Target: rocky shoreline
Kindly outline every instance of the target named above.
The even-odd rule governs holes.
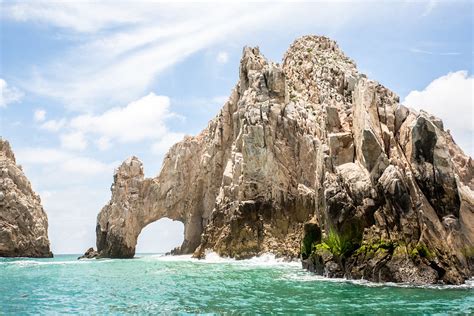
[[[239,71],[239,81],[219,113],[198,136],[186,138],[172,147],[165,158],[159,176],[145,179],[142,164],[136,156],[126,160],[115,172],[111,200],[98,214],[96,234],[99,257],[130,258],[134,256],[137,239],[143,227],[164,217],[183,222],[185,227],[184,242],[176,253],[191,253],[201,259],[209,249],[223,256],[244,259],[268,252],[287,257],[300,257],[308,270],[331,277],[363,278],[372,281],[460,284],[473,275],[474,233],[474,163],[456,144],[440,119],[422,111],[418,112],[403,106],[393,92],[357,71],[355,63],[342,52],[334,41],[321,36],[305,36],[296,40],[286,52],[281,65],[268,61],[257,48],[244,48]]]

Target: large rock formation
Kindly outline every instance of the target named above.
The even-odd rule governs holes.
[[[15,157],[8,142],[0,137],[0,257],[52,257],[47,233],[48,225],[48,221],[47,216],[42,207],[40,197],[34,193],[28,180],[24,174],[20,166],[16,165]]]
[[[240,80],[220,112],[198,136],[186,138],[169,149],[157,178],[144,178],[142,163],[135,157],[126,160],[115,173],[111,200],[97,216],[97,246],[101,256],[125,258],[133,256],[138,235],[146,225],[163,217],[181,221],[185,226],[185,239],[178,253],[193,253],[197,257],[204,257],[206,250],[212,250],[223,256],[246,258],[267,252],[290,257],[302,256],[304,266],[313,271],[326,275],[384,281],[432,283],[438,282],[461,283],[471,275],[474,240],[474,163],[454,142],[440,120],[424,112],[417,112],[400,104],[398,96],[386,88],[358,73],[354,62],[345,56],[336,43],[324,37],[306,36],[295,41],[284,56],[282,65],[267,61],[257,48],[244,48],[240,66]]]

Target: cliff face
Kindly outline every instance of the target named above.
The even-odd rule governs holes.
[[[8,142],[0,138],[0,257],[52,257],[47,233],[48,225],[48,221],[47,216],[42,207],[40,197],[34,193],[28,180],[19,166],[17,166],[14,155]]]
[[[295,41],[284,56],[282,65],[267,61],[256,48],[244,48],[240,66],[240,80],[220,112],[198,136],[186,138],[169,149],[157,178],[145,179],[140,161],[134,157],[124,162],[115,173],[111,200],[97,216],[97,247],[102,257],[133,257],[138,234],[146,225],[163,217],[181,221],[185,224],[185,240],[177,253],[193,253],[197,257],[204,257],[206,250],[212,250],[223,256],[246,258],[266,252],[289,257],[302,257],[304,267],[324,275],[384,281],[431,283],[437,282],[461,283],[472,274],[472,258],[474,250],[474,163],[454,142],[440,120],[424,112],[417,112],[400,105],[398,96],[386,88],[358,73],[354,62],[345,56],[334,42],[325,37],[305,36]]]

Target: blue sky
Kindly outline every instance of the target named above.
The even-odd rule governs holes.
[[[227,3],[172,3],[112,1],[95,2],[85,1],[0,1],[0,90],[0,135],[9,140],[34,188],[41,196],[50,222],[49,234],[54,253],[79,253],[95,243],[95,218],[102,206],[109,200],[113,169],[129,156],[136,155],[144,162],[146,175],[157,175],[166,149],[187,134],[194,135],[204,128],[222,106],[238,78],[238,66],[243,45],[258,46],[267,58],[278,62],[294,39],[305,34],[329,35],[357,63],[359,70],[396,92],[403,102],[417,109],[425,109],[441,117],[466,153],[473,154],[473,1],[365,1]],[[138,251],[167,251],[182,242],[182,224],[163,220],[146,228],[140,237]]]

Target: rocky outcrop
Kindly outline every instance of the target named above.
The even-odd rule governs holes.
[[[40,197],[34,193],[28,180],[24,174],[20,166],[16,165],[15,157],[8,142],[0,137],[0,257],[52,257],[47,233],[48,225],[48,221],[47,216],[42,207]]]
[[[82,256],[78,257],[79,261],[81,259],[89,259],[100,258],[100,254],[92,247],[88,249]]]
[[[198,136],[186,138],[172,147],[166,156],[160,174],[154,178],[144,178],[142,164],[135,156],[124,162],[115,173],[111,200],[97,216],[97,246],[101,256],[125,258],[133,256],[138,235],[144,226],[163,217],[181,221],[185,226],[185,239],[178,253],[192,253],[202,258],[209,249],[223,256],[246,258],[267,252],[290,257],[302,256],[304,267],[325,275],[384,281],[429,283],[461,283],[472,274],[474,230],[473,162],[454,142],[440,120],[424,112],[418,112],[400,105],[398,96],[386,88],[358,73],[354,62],[345,56],[336,43],[325,37],[305,36],[295,41],[285,55],[282,66],[266,60],[257,48],[244,48],[240,66],[240,80],[220,112]]]

